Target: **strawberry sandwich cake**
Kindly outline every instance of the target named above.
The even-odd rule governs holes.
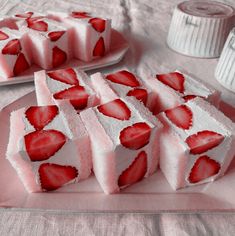
[[[5,78],[6,77],[11,77],[19,75],[30,67],[31,63],[30,57],[27,51],[27,46],[25,43],[25,35],[22,33],[16,30],[12,30],[8,28],[1,28],[0,31],[0,51],[1,49],[0,56],[0,76]]]
[[[91,81],[94,88],[96,92],[99,96],[102,104],[104,103],[120,97],[134,97],[145,105],[152,112],[157,102],[157,98],[156,93],[152,92],[152,90],[148,89],[146,83],[145,85],[145,81],[138,76],[128,70],[124,69],[107,75],[103,75],[103,74],[99,72],[91,75]]]
[[[54,105],[44,106],[34,106],[20,109],[11,113],[10,122],[10,136],[7,151],[7,158],[15,169],[18,175],[28,192],[35,192],[55,190],[70,183],[74,183],[80,180],[88,178],[91,172],[91,152],[89,136],[80,118],[76,113],[71,105],[62,101],[59,107]]]
[[[105,53],[109,51],[110,46],[111,30],[111,20],[102,18],[95,16],[93,16],[87,12],[77,12],[69,12],[68,13],[62,12],[49,12],[48,17],[59,21],[64,23],[68,26],[72,28],[73,41],[70,43],[74,46],[73,50],[75,58],[77,58],[83,61],[90,61],[98,57],[104,56]]]
[[[83,71],[73,68],[67,68],[65,69],[61,69],[47,72],[43,70],[35,73],[35,82],[36,94],[38,105],[46,105],[59,104],[63,100],[73,105],[74,109],[78,112],[86,108],[95,106],[99,104],[99,99],[92,87],[90,83],[90,79]]]
[[[71,52],[69,38],[69,30],[62,23],[58,24],[58,22],[52,20],[42,16],[32,17],[27,19],[21,24],[20,31],[27,33],[29,41],[29,45],[28,49],[32,54],[32,61],[39,66],[44,69],[51,69],[59,66],[63,64],[72,57]]]
[[[172,187],[176,189],[208,182],[213,181],[224,174],[233,158],[235,153],[235,126],[233,122],[208,102],[201,98],[196,98],[177,107],[164,111],[157,116],[164,126],[163,131],[160,136],[160,167],[166,178]]]
[[[154,114],[158,114],[160,112],[177,106],[186,102],[191,99],[197,97],[201,97],[212,103],[213,105],[218,106],[220,98],[220,93],[212,86],[200,80],[179,71],[175,71],[165,74],[158,74],[154,77],[147,77],[146,82],[147,86],[157,98],[157,103],[153,112]]]
[[[110,50],[111,32],[111,20],[93,16],[85,12],[57,13],[47,15],[43,15],[39,13],[31,12],[26,12],[0,18],[0,31],[2,32],[0,35],[1,47],[4,48],[9,41],[15,39],[15,38],[21,42],[13,45],[14,49],[7,54],[7,50],[5,55],[12,55],[3,57],[0,69],[0,80],[6,80],[11,77],[17,76],[23,72],[31,66],[31,64],[35,64],[46,70],[50,70],[61,66],[67,62],[72,58],[76,58],[83,61],[88,62],[104,56]],[[14,67],[17,55],[21,66],[17,62],[17,68]],[[7,45],[8,48],[12,47],[12,42],[11,45]],[[11,28],[12,32],[9,31]]]
[[[89,134],[91,141],[92,151],[93,171],[100,185],[105,193],[109,194],[119,192],[120,189],[128,186],[154,173],[157,167],[159,158],[159,150],[158,139],[162,125],[143,104],[133,98],[128,98],[124,99],[116,99],[110,102],[85,110],[80,113],[81,118]]]

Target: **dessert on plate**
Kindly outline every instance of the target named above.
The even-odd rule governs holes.
[[[2,77],[9,77],[16,76],[22,73],[29,68],[31,64],[30,57],[27,51],[27,46],[25,43],[25,35],[15,30],[12,30],[8,28],[1,28],[0,31],[0,51],[1,49],[0,56],[0,81]]]
[[[24,13],[19,13],[12,16],[3,16],[0,20],[0,30],[7,30],[11,29],[15,31],[14,33],[20,40],[21,45],[26,45],[20,49],[22,49],[26,57],[24,63],[21,67],[18,66],[15,74],[6,62],[6,67],[3,62],[0,71],[1,80],[7,80],[11,77],[20,75],[25,69],[30,67],[33,63],[44,69],[48,70],[62,66],[72,58],[76,58],[83,61],[88,62],[104,56],[110,50],[111,30],[111,20],[93,16],[90,14],[82,12],[62,13],[58,13],[46,15],[29,11]],[[7,40],[1,45],[5,46],[5,42],[9,42],[3,32],[0,40]],[[21,61],[24,59],[21,52],[20,57]],[[18,50],[17,52],[9,55],[14,55],[19,54]],[[13,36],[13,33],[9,33],[9,36]],[[61,15],[58,18],[56,14]],[[14,67],[11,64],[10,67]]]
[[[66,26],[50,19],[41,16],[39,17],[31,17],[23,21],[25,22],[21,24],[20,31],[27,33],[29,43],[28,48],[29,51],[32,52],[32,58],[33,62],[39,66],[44,69],[50,69],[55,68],[63,64],[68,61],[72,57],[70,48],[71,44],[69,41],[69,31]]]
[[[79,59],[83,61],[90,61],[95,58],[104,56],[108,52],[110,47],[111,27],[111,19],[102,18],[98,17],[86,12],[81,12],[75,11],[66,13],[64,12],[53,12],[49,11],[48,17],[57,20],[66,24],[67,26],[72,27],[72,35],[73,35],[72,39],[71,44],[74,45],[74,50],[73,50],[75,58]]]

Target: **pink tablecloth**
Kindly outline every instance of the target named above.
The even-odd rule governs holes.
[[[25,0],[21,2],[14,0],[0,1],[0,14],[12,14],[16,12],[22,12],[26,10],[31,10],[43,12],[47,10],[63,9],[91,11],[113,19],[113,27],[124,33],[130,44],[130,49],[127,55],[123,61],[117,65],[105,69],[106,72],[116,68],[125,66],[141,75],[150,74],[160,71],[181,68],[212,84],[222,92],[222,99],[232,106],[226,109],[234,109],[235,105],[235,96],[221,87],[216,81],[213,76],[215,67],[217,63],[217,59],[207,60],[197,59],[181,56],[169,50],[165,45],[165,39],[169,25],[173,8],[181,0],[173,0],[169,1],[163,0],[98,0],[94,1],[82,0],[49,0]],[[0,235],[110,235],[174,235],[235,235],[235,214],[212,213],[196,214],[168,214],[164,213],[155,215],[127,214],[63,214],[55,212],[35,212],[16,210],[0,209]],[[0,109],[25,94],[34,89],[33,82],[28,84],[0,87]],[[235,0],[224,0],[224,2],[235,6]]]

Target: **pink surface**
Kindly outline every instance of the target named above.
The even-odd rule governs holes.
[[[201,207],[207,207],[206,213],[200,214],[200,210],[192,214],[169,214],[162,212],[158,214],[140,215],[132,214],[83,214],[40,211],[36,212],[6,209],[0,211],[0,235],[7,235],[54,235],[64,234],[71,235],[160,235],[233,235],[235,229],[234,225],[235,215],[209,211],[210,206],[217,208],[226,202],[224,210],[231,211],[234,198],[234,188],[230,187],[224,196],[224,183],[234,187],[235,162],[234,161],[226,176],[218,181],[220,188],[216,185],[205,186],[204,190],[214,191],[214,194],[200,194],[195,198],[190,198],[190,193],[183,199],[181,192],[175,197],[168,197],[163,193],[168,189],[162,189],[163,201],[158,198],[154,198],[156,205],[164,207],[166,200],[170,202],[169,206],[173,206],[179,203],[184,207],[192,203],[196,203],[200,200]],[[133,0],[127,1],[113,0],[111,5],[109,0],[98,0],[94,2],[88,2],[84,0],[77,2],[71,0],[65,1],[42,1],[28,0],[23,3],[1,1],[1,14],[13,14],[20,10],[38,10],[42,12],[48,9],[81,9],[98,13],[113,19],[114,28],[120,30],[131,43],[131,47],[124,61],[119,64],[104,71],[106,74],[125,66],[136,71],[142,75],[151,74],[158,72],[165,72],[165,68],[172,70],[182,67],[192,74],[214,85],[222,94],[222,99],[230,105],[223,103],[222,110],[235,121],[235,95],[222,87],[214,78],[214,71],[218,59],[205,60],[186,57],[178,54],[168,49],[165,42],[173,8],[180,0],[174,0],[170,1],[160,0],[139,1]],[[0,87],[1,100],[0,104],[1,108],[18,98],[34,89],[33,83],[20,85]],[[141,206],[143,202],[148,204],[153,195],[149,193],[147,198],[136,199],[134,203],[131,193],[129,197],[135,206]],[[16,205],[22,203],[24,194],[20,193],[18,202],[14,200],[14,194],[10,194],[5,202],[14,201]],[[101,206],[106,206],[107,199],[100,196],[98,199]],[[1,114],[1,122],[8,124],[8,116]],[[125,208],[125,202],[119,200],[119,204],[115,205],[118,210],[120,206]],[[50,201],[49,206],[56,205],[52,197],[46,196]],[[15,191],[21,192],[16,178],[13,183],[18,186]],[[223,2],[235,5],[233,0],[223,0]],[[78,199],[69,198],[67,202],[73,201],[78,203]],[[47,200],[39,202],[47,208]],[[0,132],[7,132],[8,127],[4,126]],[[4,179],[15,173],[12,169]],[[24,203],[29,204],[32,200],[33,196]],[[2,145],[5,146],[7,142],[4,138]],[[6,168],[7,164],[3,163],[1,167]],[[155,209],[150,205],[148,209]],[[6,108],[5,114],[9,113]],[[86,197],[91,198],[92,194]],[[136,185],[136,189],[141,188]]]
[[[233,161],[224,177],[210,184],[206,184],[183,189],[176,192],[170,187],[162,173],[158,171],[150,177],[145,179],[141,182],[122,190],[122,194],[117,194],[108,196],[103,193],[97,181],[94,176],[85,181],[62,188],[59,193],[46,193],[27,194],[13,169],[3,154],[1,157],[0,176],[0,189],[2,194],[0,196],[0,207],[6,207],[29,208],[72,211],[77,212],[149,212],[156,212],[167,211],[172,212],[181,211],[185,212],[190,211],[213,211],[217,210],[222,211],[235,211],[235,202],[234,197],[235,193],[235,189],[230,187],[234,185],[235,177],[235,161]],[[4,109],[0,114],[1,119],[0,128],[5,138],[0,140],[0,148],[4,154],[8,140],[9,124],[9,116],[11,111],[23,106],[35,104],[36,100],[35,93],[31,93]],[[10,186],[6,180],[10,181]],[[223,191],[218,191],[218,189],[223,189]]]

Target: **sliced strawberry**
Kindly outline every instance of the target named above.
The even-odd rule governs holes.
[[[193,99],[197,97],[196,95],[185,95],[187,96],[183,96],[183,98],[185,101],[186,102]]]
[[[5,33],[1,31],[0,32],[0,40],[5,40],[9,38],[9,36]]]
[[[204,130],[190,136],[186,139],[186,142],[190,148],[190,153],[193,154],[200,154],[205,152],[217,146],[224,140],[224,136],[220,134],[213,131],[205,130]]]
[[[86,12],[77,12],[75,11],[71,13],[71,16],[75,18],[90,18],[89,14]]]
[[[195,98],[199,97],[204,99],[206,97],[195,95],[187,95],[183,96],[183,98],[185,101],[186,102]]]
[[[56,99],[69,99],[70,101],[70,102],[76,110],[81,110],[87,107],[87,104],[89,96],[84,88],[84,87],[77,85],[56,93],[52,96]]]
[[[147,171],[147,155],[145,151],[141,151],[143,152],[140,152],[133,162],[120,176],[118,180],[118,184],[120,187],[133,184],[143,179]]]
[[[48,37],[49,37],[51,41],[55,41],[59,40],[62,36],[63,34],[64,36],[65,31],[52,31],[54,32],[50,32],[48,35]]]
[[[128,71],[124,70],[111,74],[107,75],[106,78],[107,79],[115,83],[116,83],[132,87],[136,87],[141,85],[140,84],[136,78],[135,75]]]
[[[98,56],[100,57],[104,56],[105,52],[105,46],[103,37],[100,37],[95,46],[93,51],[93,55],[94,57]]]
[[[172,109],[166,110],[165,113],[168,119],[175,125],[180,128],[185,129],[189,129],[192,125],[193,114],[191,110],[188,106],[184,105],[181,105],[177,107]]]
[[[67,58],[67,54],[62,50],[58,47],[56,45],[53,49],[52,58],[52,63],[54,68],[59,66],[66,62]]]
[[[193,168],[192,168],[188,179],[190,183],[196,183],[201,181],[218,173],[220,169],[220,164],[216,161],[212,159],[208,156],[204,155],[204,156],[199,157],[194,164]]]
[[[39,172],[39,176],[42,189],[49,191],[55,190],[61,187],[69,182],[73,180],[78,176],[78,172],[76,168],[71,166],[65,166],[56,164],[48,163],[44,163],[40,165],[38,172]]]
[[[106,116],[108,116],[116,119],[123,120],[129,120],[131,116],[131,112],[126,104],[121,100],[119,99],[115,99],[117,100],[114,100],[105,104],[98,106],[97,108],[99,111],[100,112]]]
[[[26,19],[31,17],[33,14],[33,12],[25,12],[27,13],[18,14],[14,15],[17,17],[24,18],[26,18]]]
[[[32,132],[24,136],[26,150],[28,154],[31,161],[43,161],[48,159],[55,154],[58,150],[62,148],[66,141],[66,139],[65,135],[61,132],[57,130],[39,130]]]
[[[46,125],[50,123],[59,112],[58,107],[54,105],[50,105],[52,106],[32,106],[27,109],[25,113],[26,117],[30,123],[32,125],[33,125],[36,130],[40,130],[44,128]]]
[[[13,71],[14,75],[16,76],[20,74],[26,70],[30,67],[23,53],[20,53],[18,56],[14,66]]]
[[[175,90],[180,92],[181,93],[185,92],[184,91],[184,83],[185,79],[183,75],[181,73],[175,72],[171,72],[173,73],[166,74],[162,74],[156,75],[156,78],[163,83],[168,86]]]
[[[47,73],[48,76],[53,79],[61,82],[64,83],[72,85],[79,85],[79,81],[77,77],[76,72],[71,68],[68,68],[64,69],[60,69],[53,71]]]
[[[130,149],[135,150],[139,149],[143,147],[149,143],[150,136],[151,134],[151,130],[150,126],[146,123],[142,122],[138,123],[136,123],[131,126],[129,126],[125,128],[120,132],[120,136],[119,136],[121,144],[125,147]]]
[[[137,99],[144,103],[145,106],[147,102],[148,95],[147,91],[144,89],[136,88],[132,90],[130,90],[127,94],[127,96],[133,96]]]
[[[17,55],[20,53],[21,49],[21,45],[19,40],[17,39],[12,39],[14,40],[10,40],[5,46],[2,50],[2,54]]]
[[[34,17],[31,17],[27,19],[26,20],[28,24],[31,24],[40,20],[46,17],[44,16],[38,16]]]
[[[105,25],[106,21],[104,19],[98,18],[93,18],[89,20],[89,22],[92,26],[97,32],[102,33],[105,29]]]
[[[48,29],[48,24],[45,22],[41,20],[39,20],[38,16],[37,18],[35,17],[36,18],[31,18],[27,19],[27,21],[28,27],[34,30],[46,32]],[[42,18],[41,16],[40,18]]]

